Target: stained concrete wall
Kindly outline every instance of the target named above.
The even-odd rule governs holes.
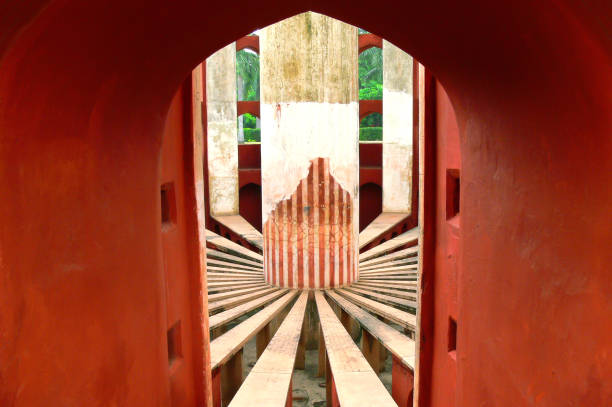
[[[412,191],[413,120],[413,60],[411,56],[386,40],[383,40],[383,200],[383,212],[400,212],[411,213]]]
[[[288,19],[263,29],[260,36],[262,143],[262,204],[264,235],[268,243],[265,250],[274,250],[276,254],[272,255],[274,268],[271,281],[314,287],[343,284],[355,277],[358,219],[351,214],[358,213],[358,97],[357,74],[357,28],[319,14],[309,12]],[[346,196],[347,205],[335,207],[350,207],[350,215],[317,211],[325,205],[325,196],[333,203],[336,198]],[[292,224],[295,231],[301,223],[305,242],[298,243],[297,234],[293,239],[281,223]],[[318,166],[322,159],[321,176],[316,183],[307,180],[314,166]],[[335,238],[334,234],[342,229],[346,216],[351,216],[344,240]],[[324,185],[324,179],[334,179],[325,185],[333,185],[334,191],[331,196],[318,193]],[[294,212],[281,209],[291,201]],[[274,212],[272,223],[281,222],[273,226],[265,227]],[[308,223],[310,207],[314,218]],[[324,270],[321,275],[313,270]]]
[[[236,59],[235,42],[216,52],[206,60],[206,92],[207,114],[207,148],[208,158],[210,210],[212,215],[224,215],[237,214],[239,202],[238,165],[237,114],[236,78]]]

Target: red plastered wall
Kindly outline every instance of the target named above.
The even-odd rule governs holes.
[[[359,181],[360,185],[359,190],[359,230],[361,231],[377,217],[382,211],[382,143],[359,143]]]
[[[375,218],[381,214],[382,210],[382,189],[378,184],[369,182],[371,183],[362,184],[359,189],[359,230],[361,231],[371,223]]]
[[[458,319],[457,282],[461,275],[459,258],[460,254],[461,211],[453,216],[447,211],[447,205],[453,197],[449,187],[449,173],[461,173],[461,156],[458,127],[454,111],[448,96],[440,84],[436,82],[435,91],[436,147],[435,192],[436,196],[435,217],[436,238],[435,253],[434,304],[433,314],[434,318],[433,359],[433,379],[431,385],[436,391],[431,392],[431,406],[456,406],[456,392],[457,358],[461,356],[461,348],[453,351],[452,342],[451,318],[460,326],[462,321]]]
[[[413,55],[441,81],[455,107],[461,143],[461,241],[459,261],[456,405],[461,406],[606,406],[612,404],[610,281],[612,213],[612,121],[612,48],[610,30],[601,18],[612,13],[609,1],[461,1],[382,2],[375,7],[363,0],[350,3],[315,0],[307,3],[263,1],[249,13],[235,13],[250,4],[237,0],[233,8],[221,3],[176,1],[166,2],[50,0],[6,3],[0,26],[0,209],[0,405],[167,406],[170,400],[166,339],[167,325],[160,214],[160,151],[166,115],[177,89],[195,66],[218,49],[254,30],[306,10],[323,13],[378,34]],[[418,393],[439,401],[444,389],[420,379]],[[445,371],[433,370],[431,383],[439,383]],[[428,344],[447,333],[431,330]],[[433,405],[423,396],[421,406]],[[406,24],[406,15],[418,16]]]
[[[184,138],[191,135],[190,123],[186,118],[191,106],[184,93],[191,91],[182,87],[175,95],[171,102],[164,130],[161,153],[161,169],[160,186],[171,186],[172,190],[167,198],[171,207],[171,220],[162,224],[162,255],[165,280],[166,330],[178,325],[178,343],[173,344],[180,353],[168,363],[171,406],[196,406],[196,400],[194,389],[194,361],[193,344],[191,336],[192,324],[190,286],[190,240],[185,198],[186,188],[185,181],[185,160],[192,157],[185,157]]]
[[[254,183],[249,183],[239,189],[239,201],[240,215],[258,230],[262,232],[262,218],[261,195],[261,186]]]

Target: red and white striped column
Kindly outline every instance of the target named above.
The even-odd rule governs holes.
[[[357,279],[358,233],[358,133],[357,28],[322,15],[309,12],[287,19],[262,30],[260,38],[262,141],[262,198],[265,278],[271,284],[283,287],[300,288],[340,287]]]

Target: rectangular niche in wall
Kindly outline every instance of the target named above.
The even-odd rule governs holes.
[[[457,169],[447,169],[446,174],[446,219],[449,220],[460,214],[460,171]]]
[[[162,228],[173,224],[176,222],[176,203],[175,196],[174,187],[173,183],[166,183],[161,186],[161,214]]]
[[[179,319],[167,332],[168,361],[170,366],[177,360],[182,357],[181,334],[181,322]]]
[[[451,317],[449,317],[448,336],[448,351],[451,356],[451,357],[455,358],[456,353],[457,329],[457,322]]]

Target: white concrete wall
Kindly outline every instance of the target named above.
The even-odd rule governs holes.
[[[235,43],[232,43],[209,57],[206,61],[206,92],[207,114],[207,146],[209,178],[210,209],[212,216],[238,214],[239,205],[238,192],[239,187],[238,172],[237,110],[236,85],[236,56]]]
[[[410,213],[411,209],[413,137],[413,60],[411,56],[387,41],[383,39],[383,212],[395,212]]]
[[[311,160],[318,158],[329,158],[331,174],[344,190],[348,191],[354,199],[358,196],[358,139],[359,125],[358,121],[359,107],[357,102],[342,104],[307,102],[293,102],[295,103],[261,104],[262,140],[261,150],[262,158],[262,200],[263,224],[267,216],[281,200],[289,198],[298,186],[299,182],[307,176]]]

